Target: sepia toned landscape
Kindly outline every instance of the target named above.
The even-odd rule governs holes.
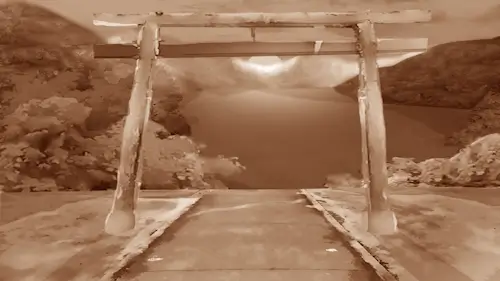
[[[138,1],[52,0],[8,1],[0,1],[0,163],[0,280],[258,280],[401,280],[500,281],[500,233],[497,215],[500,204],[500,120],[500,5],[492,0],[457,3],[450,0],[406,1],[295,1],[205,0],[173,1],[150,0]],[[384,221],[395,231],[379,234],[368,227],[375,218],[376,174],[367,182],[362,146],[381,152],[372,140],[363,140],[364,125],[360,121],[358,56],[354,51],[336,55],[157,58],[151,74],[153,96],[143,137],[137,137],[144,162],[137,161],[135,187],[122,186],[119,171],[126,161],[121,146],[127,138],[126,121],[134,112],[130,94],[138,89],[136,59],[96,57],[95,45],[132,43],[137,40],[138,27],[97,26],[93,13],[128,14],[192,12],[213,13],[359,12],[369,10],[376,12],[421,9],[433,12],[429,22],[374,24],[377,38],[428,38],[427,51],[377,54],[385,129],[387,163],[384,208],[396,217]],[[254,39],[249,28],[161,27],[161,44],[228,43],[256,40],[260,42],[331,42],[356,38],[351,28],[256,28]],[[113,211],[126,212],[124,203],[138,186],[141,190],[131,210],[134,214],[131,230],[121,232],[123,220],[112,226]],[[368,117],[368,127],[376,124]]]

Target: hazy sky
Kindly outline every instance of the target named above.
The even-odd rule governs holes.
[[[426,1],[390,0],[290,0],[182,0],[175,1],[167,0],[142,0],[138,1],[112,0],[30,0],[28,1],[45,6],[75,21],[88,27],[92,27],[92,12],[145,12],[155,10],[162,10],[167,12],[198,11],[231,12],[257,11],[268,12],[314,11],[338,11],[370,9],[375,10],[389,10],[423,8],[432,10],[436,16],[445,20],[438,23],[387,27],[379,33],[384,36],[390,35],[412,37],[429,37],[432,45],[452,41],[492,37],[497,36],[500,29],[500,2],[496,0],[477,0],[471,1],[461,0],[430,0]],[[498,15],[498,20],[487,22],[480,22],[475,19],[488,12]],[[8,0],[0,0],[1,3]]]
[[[306,1],[300,0],[182,0],[175,1],[155,0],[126,1],[122,0],[28,0],[49,8],[79,23],[92,28],[92,12],[145,12],[155,10],[160,10],[173,12],[200,11],[231,12],[257,11],[268,12],[317,11],[338,11],[370,9],[377,10],[415,9],[416,8],[431,9],[437,17],[446,19],[438,23],[397,26],[383,26],[384,30],[377,30],[381,36],[425,37],[429,38],[432,45],[461,40],[495,37],[500,29],[500,3],[496,0],[477,0],[473,1],[445,0],[411,1],[401,0],[310,0]],[[472,20],[488,12],[498,14],[498,21],[485,23]]]
[[[134,1],[116,0],[29,0],[32,2],[39,3],[57,8],[70,14],[81,13],[81,14],[90,13],[94,11],[134,11],[156,9],[161,9],[175,11],[181,11],[207,9],[218,10],[234,10],[243,11],[247,10],[292,11],[320,10],[326,8],[338,10],[351,10],[371,8],[376,9],[425,8],[442,11],[447,11],[450,15],[460,17],[474,17],[499,4],[498,0],[477,0],[473,1],[441,0],[416,1],[408,0],[314,0],[305,1],[293,0],[180,0],[176,1],[178,2],[165,0],[138,0]]]
[[[313,0],[306,1],[296,0],[182,0],[175,1],[163,0],[142,0],[138,1],[112,0],[29,0],[29,1],[54,8],[68,15],[80,18],[85,16],[89,16],[93,12],[104,11],[111,12],[115,11],[120,12],[125,12],[148,11],[154,9],[158,9],[172,11],[190,11],[201,10],[224,11],[270,11],[274,12],[285,11],[314,11],[337,10],[386,9],[423,8],[430,9],[436,11],[445,11],[450,17],[476,17],[496,6],[500,5],[499,0],[477,0],[473,1],[443,0],[414,1],[408,0]]]

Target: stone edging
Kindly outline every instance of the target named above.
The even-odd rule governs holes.
[[[376,236],[370,233],[361,231],[338,221],[330,212],[323,207],[314,194],[304,189],[299,192],[306,197],[311,202],[312,206],[320,212],[325,218],[338,232],[342,234],[346,241],[361,257],[369,266],[371,266],[382,281],[419,281],[393,258],[390,255],[388,250],[384,249]]]
[[[194,202],[184,207],[175,217],[171,217],[167,220],[158,221],[148,226],[139,232],[125,247],[118,255],[116,259],[116,263],[107,270],[99,280],[100,281],[113,281],[117,280],[119,273],[126,267],[132,263],[134,259],[135,259],[145,252],[154,241],[162,235],[166,230],[169,227],[184,214],[197,204],[205,192],[199,191],[192,194],[189,198],[194,198]]]

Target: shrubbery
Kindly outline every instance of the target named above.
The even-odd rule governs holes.
[[[1,147],[0,158],[6,168],[1,171],[1,181],[6,191],[27,190],[53,190],[76,189],[81,190],[92,189],[91,174],[93,170],[100,171],[105,170],[101,162],[86,150],[86,146],[91,145],[91,139],[87,139],[82,135],[84,124],[90,113],[90,108],[83,106],[73,99],[54,97],[44,100],[34,99],[20,106],[10,115],[3,120],[5,131],[3,135],[3,143]],[[38,181],[45,184],[37,184]]]
[[[500,159],[498,156],[500,152],[500,134],[491,134],[480,138],[470,144],[464,148],[458,153],[449,159],[440,158],[429,159],[416,164],[412,159],[400,158],[395,158],[389,165],[389,171],[393,177],[397,177],[407,183],[420,184],[424,184],[434,186],[462,186],[477,187],[496,186],[500,185]]]
[[[0,6],[0,21],[5,28],[0,31],[0,63],[2,67],[0,71],[0,126],[0,161],[3,166],[0,172],[0,184],[8,191],[33,190],[90,190],[115,187],[124,116],[127,114],[127,105],[132,84],[135,65],[134,60],[95,60],[92,56],[92,44],[104,42],[103,38],[55,13],[36,5],[16,1]],[[188,138],[168,135],[190,135],[191,129],[180,109],[182,100],[199,90],[198,81],[186,72],[185,64],[166,60],[161,62],[155,73],[154,97],[150,124],[146,136],[143,187],[151,188],[205,187],[208,181],[213,183],[218,174],[222,176],[241,171],[242,167],[235,161],[223,157],[213,158],[202,158],[200,147]],[[224,65],[214,64],[212,60],[195,60],[205,66],[227,67],[231,64],[229,58]],[[206,74],[218,76],[211,67]]]
[[[93,111],[72,98],[52,97],[44,100],[35,99],[21,105],[2,122],[4,129],[0,151],[0,163],[4,168],[0,173],[0,183],[5,191],[43,191],[66,190],[90,190],[111,188],[115,186],[123,124],[122,120],[110,127],[105,133],[91,137],[86,130],[86,122]],[[206,178],[210,178],[217,174],[226,176],[239,172],[244,169],[235,159],[228,159],[223,157],[205,158],[200,155],[201,147],[188,138],[180,136],[168,136],[168,132],[159,124],[151,122],[148,127],[144,146],[146,159],[144,168],[143,183],[144,187],[163,188],[200,188],[207,187]],[[179,181],[184,185],[179,187]]]
[[[411,158],[406,158],[394,157],[388,165],[389,185],[394,187],[423,186],[449,186],[472,187],[483,187],[500,186],[500,134],[494,133],[479,138],[468,145],[451,158],[433,158],[425,160],[421,162],[416,162]],[[325,187],[334,188],[351,187],[361,187],[361,180],[349,174],[341,174],[339,175],[329,175],[326,180]]]

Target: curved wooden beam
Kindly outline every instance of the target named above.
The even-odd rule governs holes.
[[[348,27],[368,20],[374,23],[388,24],[397,23],[408,23],[427,22],[431,20],[432,16],[430,10],[398,10],[400,11],[376,12],[302,12],[280,13],[171,13],[155,12],[147,14],[110,14],[106,13],[94,14],[94,25],[101,26],[132,26],[142,24],[147,21],[153,21],[162,27],[247,27],[251,28],[264,27],[312,27],[316,26],[339,27]]]

